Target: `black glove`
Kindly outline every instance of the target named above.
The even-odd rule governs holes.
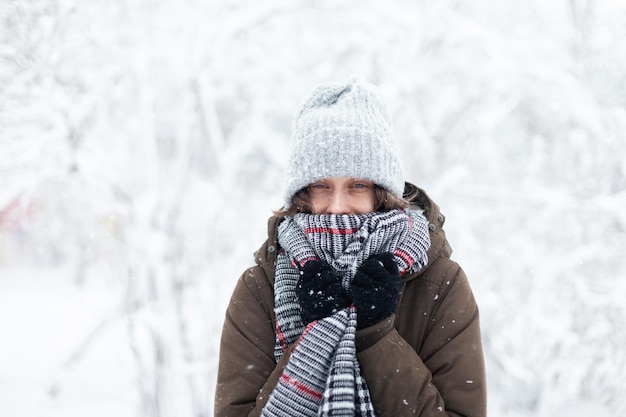
[[[393,259],[393,254],[386,253],[372,255],[357,269],[350,291],[350,295],[357,309],[357,328],[361,329],[377,323],[390,316],[396,309],[402,284],[397,265]]]
[[[301,317],[305,324],[330,316],[336,312],[351,304],[342,286],[340,278],[336,276],[330,265],[326,262],[322,260],[314,260],[306,263],[300,270],[300,277],[296,285],[295,291],[302,310]]]

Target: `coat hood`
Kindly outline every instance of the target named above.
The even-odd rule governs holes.
[[[424,214],[429,222],[429,228],[431,244],[427,252],[428,258],[428,262],[426,266],[420,270],[403,278],[408,281],[414,279],[425,271],[440,257],[450,258],[452,250],[445,236],[445,232],[442,227],[445,222],[445,216],[441,213],[438,205],[421,189],[410,183],[405,183],[405,195],[411,195],[410,203],[412,208],[424,210]],[[268,219],[268,235],[267,239],[259,249],[254,253],[256,264],[262,267],[270,280],[273,284],[278,249],[279,245],[277,239],[277,229],[279,224],[283,219],[279,217],[273,216]]]

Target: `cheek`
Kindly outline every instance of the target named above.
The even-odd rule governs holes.
[[[363,214],[373,212],[375,208],[375,198],[373,193],[367,195],[365,195],[361,198],[358,205],[357,214]]]
[[[319,199],[314,198],[310,198],[309,202],[311,213],[312,214],[322,214],[323,212],[323,208],[324,208]]]

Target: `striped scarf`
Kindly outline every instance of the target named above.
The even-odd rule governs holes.
[[[320,259],[327,261],[341,279],[343,287],[348,289],[357,269],[371,254],[392,252],[402,275],[422,268],[427,262],[426,252],[430,244],[427,221],[420,212],[409,210],[393,210],[386,212],[376,212],[359,215],[316,215],[300,213],[286,219],[279,225],[278,238],[281,247],[276,264],[275,294],[276,333],[275,356],[277,362],[289,345],[296,344],[291,356],[261,415],[265,417],[322,416],[374,416],[374,409],[366,382],[362,376],[356,354],[355,339],[357,319],[357,312],[354,306],[347,307],[331,316],[311,323],[305,328],[300,315],[301,309],[294,289],[300,275],[295,264],[302,266],[309,260]]]

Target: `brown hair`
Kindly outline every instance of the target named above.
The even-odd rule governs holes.
[[[395,209],[402,209],[409,206],[409,202],[413,195],[407,195],[405,190],[404,198],[400,198],[392,194],[382,187],[375,185],[374,194],[374,211],[379,211],[383,212]],[[311,205],[309,199],[308,187],[305,187],[296,193],[292,199],[292,204],[288,207],[274,212],[277,217],[285,217],[292,216],[297,213],[311,213]]]

